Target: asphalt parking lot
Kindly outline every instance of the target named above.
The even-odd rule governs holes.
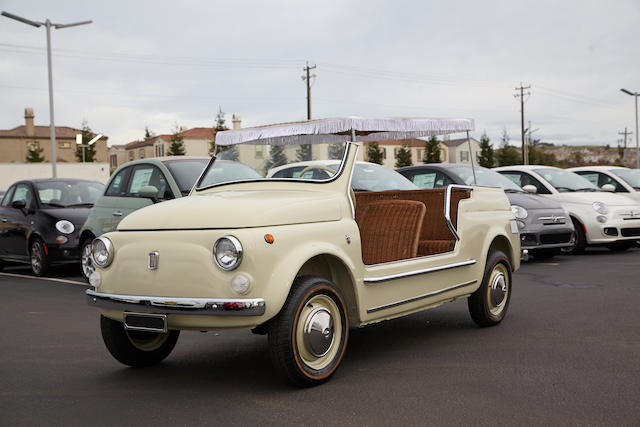
[[[14,276],[29,271],[18,267],[5,269],[10,275],[0,273],[0,296],[4,302],[0,319],[0,425],[391,425],[640,425],[640,308],[640,247],[620,254],[596,249],[582,255],[524,264],[515,277],[510,310],[501,326],[479,330],[468,316],[465,299],[422,313],[352,331],[343,365],[328,383],[312,389],[296,389],[284,382],[270,367],[266,338],[245,331],[183,332],[174,353],[161,365],[143,369],[126,368],[110,357],[101,341],[97,312],[85,304],[82,284]],[[80,280],[73,269],[56,271],[57,278]]]

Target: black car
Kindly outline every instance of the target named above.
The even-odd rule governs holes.
[[[6,262],[30,263],[34,274],[38,276],[45,275],[53,264],[80,263],[79,234],[92,206],[104,191],[104,185],[95,181],[61,178],[59,179],[36,179],[16,182],[8,189],[0,205],[0,270]]]
[[[559,253],[562,248],[568,248],[573,245],[574,233],[573,225],[569,215],[559,203],[534,194],[528,194],[510,180],[496,172],[483,167],[475,166],[475,173],[478,185],[502,188],[505,192],[511,204],[521,237],[521,248],[537,258],[549,258]],[[470,165],[458,164],[443,164],[439,163],[413,166],[398,169],[397,171],[422,189],[431,188],[444,188],[450,184],[467,185],[472,185],[474,181],[474,173]]]

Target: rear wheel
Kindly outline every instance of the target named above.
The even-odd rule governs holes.
[[[115,359],[124,364],[134,367],[142,367],[154,365],[165,359],[171,352],[175,346],[179,335],[179,331],[169,331],[165,333],[125,330],[123,323],[108,318],[101,315],[100,321],[103,340],[108,350]]]
[[[290,294],[281,311],[269,324],[269,347],[272,364],[297,386],[313,386],[325,382],[337,369],[342,359],[348,340],[348,324],[347,311],[340,290],[332,283],[322,278],[310,277],[296,278]]]
[[[511,267],[508,259],[504,253],[500,251],[495,251],[490,254],[488,258],[481,286],[468,298],[468,306],[470,314],[475,323],[483,327],[496,325],[501,322],[506,314],[510,300],[512,284],[511,277]]]
[[[48,255],[44,244],[40,238],[36,238],[31,242],[30,252],[30,256],[31,266],[33,273],[37,276],[41,276],[45,275],[49,272],[50,268],[50,264]]]

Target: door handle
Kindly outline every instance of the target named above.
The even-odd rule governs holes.
[[[123,213],[120,211],[115,211],[111,214],[114,216],[118,216],[117,217],[123,216]]]

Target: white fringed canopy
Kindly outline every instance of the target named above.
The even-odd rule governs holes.
[[[394,140],[448,134],[474,130],[474,119],[440,119],[418,118],[380,118],[342,117],[278,124],[218,132],[216,136],[216,145],[225,146],[239,144],[257,144],[278,145],[299,144],[334,143],[350,141],[354,130],[357,141],[373,141]]]

